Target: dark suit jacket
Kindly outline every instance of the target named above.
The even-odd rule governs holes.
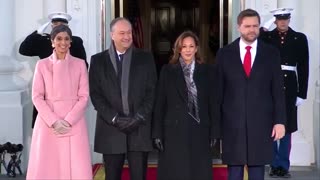
[[[271,137],[272,129],[275,124],[285,124],[286,120],[285,105],[285,100],[283,88],[283,80],[281,72],[279,51],[270,45],[268,45],[261,41],[258,41],[257,48],[257,52],[249,79],[245,74],[240,56],[239,39],[219,50],[217,57],[217,99],[220,115],[218,115],[222,125],[222,145],[223,143],[222,155],[223,163],[233,165],[261,165],[268,164],[272,161],[273,149],[273,138]]]
[[[90,96],[93,104],[97,112],[97,117],[94,148],[95,152],[106,154],[113,154],[124,153],[128,151],[152,151],[151,132],[151,115],[154,101],[156,80],[156,71],[152,54],[143,50],[133,48],[132,55],[129,78],[129,87],[128,100],[130,112],[132,115],[139,113],[147,119],[146,125],[142,125],[135,131],[128,135],[120,131],[115,127],[111,125],[112,120],[117,113],[122,112],[121,91],[117,78],[116,72],[111,62],[108,50],[102,52],[92,56],[89,73]]]
[[[285,43],[281,44],[281,40],[279,34],[279,30],[275,29],[271,31],[260,31],[260,37],[261,39],[279,49],[281,58],[281,64],[289,66],[297,66],[297,72],[283,70],[284,85],[286,97],[287,123],[287,132],[293,133],[298,129],[297,120],[297,115],[296,98],[299,97],[303,99],[307,98],[308,83],[309,69],[309,54],[307,37],[303,33],[297,32],[289,28],[285,37],[282,41]]]

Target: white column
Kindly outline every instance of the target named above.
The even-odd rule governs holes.
[[[299,14],[301,18],[299,22],[300,28],[297,30],[306,34],[308,38],[309,46],[309,56],[310,54],[309,63],[309,77],[308,98],[306,102],[299,108],[299,112],[300,130],[302,130],[303,134],[307,141],[311,146],[311,163],[317,163],[319,169],[320,160],[320,156],[319,127],[320,129],[319,122],[320,121],[319,116],[320,105],[319,98],[320,90],[319,86],[320,82],[320,64],[319,60],[320,54],[319,50],[320,38],[320,34],[319,32],[320,24],[319,20],[320,14],[319,10],[320,4],[319,0],[309,0],[308,3],[304,3],[301,1],[299,5]],[[317,161],[313,160],[317,159]],[[316,154],[313,153],[316,152]]]
[[[1,117],[0,136],[0,144],[4,144],[6,142],[10,142],[16,144],[24,144],[24,133],[23,129],[24,121],[24,115],[26,111],[25,106],[28,98],[27,89],[27,82],[26,82],[16,74],[22,69],[22,65],[20,64],[11,57],[13,49],[15,51],[14,44],[14,31],[15,13],[14,15],[15,2],[11,0],[0,0],[0,20],[2,27],[6,27],[0,29],[0,38],[2,43],[0,45],[0,113]],[[26,153],[24,153],[22,160],[22,168],[24,168],[25,162]],[[5,157],[8,163],[9,158],[9,155]],[[0,172],[6,173],[1,165],[2,171]]]
[[[67,12],[66,9],[66,0],[44,0],[43,3],[43,17],[45,20],[45,22],[49,22],[48,15],[54,12]],[[50,33],[52,29],[51,30],[51,26],[48,28],[47,28],[45,32],[48,33]]]
[[[85,51],[86,49],[87,60],[90,65],[90,57],[95,54],[101,51],[100,47],[101,43],[100,38],[101,40],[101,35],[100,31],[101,27],[100,25],[101,5],[101,1],[83,0],[67,0],[67,13],[71,15],[73,19],[68,23],[71,29],[73,34],[82,38],[84,43]],[[102,163],[102,158],[101,154],[93,152],[94,143],[94,139],[96,119],[96,112],[91,102],[89,103],[86,114],[91,152],[92,158],[92,163]],[[110,6],[111,6],[110,1],[106,0],[106,22],[107,28],[110,22],[110,15],[109,15],[111,11]],[[106,37],[109,37],[109,31],[106,32]]]
[[[44,16],[46,16],[51,13],[54,12],[66,12],[66,0],[44,0],[43,9],[44,7]]]
[[[320,169],[320,82],[318,79],[316,83],[315,98],[313,104],[313,116],[314,116],[313,120],[314,126],[313,125],[314,137],[313,135],[314,140],[313,140],[315,147],[315,162],[318,169]]]
[[[313,67],[318,67],[316,71],[315,76],[314,78],[316,82],[315,89],[315,96],[313,104],[313,132],[313,140],[315,148],[315,163],[319,171],[320,169],[320,67],[319,60],[320,54],[319,49],[320,39],[320,35],[319,31],[320,25],[319,19],[320,15],[319,11],[316,11],[316,12],[313,19],[310,20],[310,22],[314,22],[314,18],[318,20],[312,27],[313,31],[315,31],[314,35],[310,37],[309,42],[310,40],[316,45],[310,48],[311,55],[310,58],[312,60],[310,66]],[[319,1],[314,0],[316,1],[311,5],[316,8],[315,9],[320,6],[320,5]],[[312,52],[317,52],[315,53]]]

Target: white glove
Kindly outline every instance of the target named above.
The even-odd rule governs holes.
[[[272,18],[264,23],[262,27],[268,30],[275,21],[276,19],[277,18],[273,17]]]
[[[49,25],[51,22],[50,21],[44,24],[40,27],[37,29],[37,33],[39,34],[43,34],[44,33],[46,29]]]
[[[53,125],[54,133],[57,134],[64,134],[68,133],[71,129],[71,126],[67,121],[63,120],[57,120]]]
[[[296,106],[300,106],[305,100],[299,97],[297,97],[296,100]]]

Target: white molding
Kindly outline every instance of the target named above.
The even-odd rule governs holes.
[[[44,0],[43,3],[44,16],[47,18],[48,14],[52,13],[53,12],[66,12],[66,0]]]
[[[245,9],[251,8],[252,9],[256,9],[256,1],[254,0],[245,0]]]

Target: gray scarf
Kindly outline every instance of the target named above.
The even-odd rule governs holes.
[[[191,70],[192,63],[196,63],[194,59],[193,62],[187,65],[181,57],[179,57],[179,61],[183,71],[184,77],[188,91],[188,114],[198,123],[200,123],[199,110],[198,105],[197,92],[197,88],[195,83],[192,77],[191,76]]]
[[[121,94],[122,102],[123,112],[125,115],[129,115],[130,113],[130,111],[128,101],[128,97],[129,81],[130,67],[131,63],[132,51],[132,45],[131,47],[127,49],[124,55],[122,63],[121,85]],[[118,61],[115,56],[119,56],[116,53],[113,42],[112,42],[109,49],[109,55],[115,71],[118,75],[117,62],[115,61]]]

